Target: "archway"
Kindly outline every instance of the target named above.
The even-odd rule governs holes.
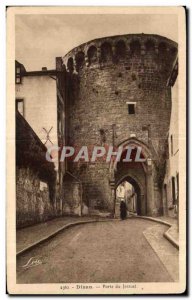
[[[133,186],[137,199],[137,209],[136,213],[139,215],[151,215],[153,211],[153,190],[152,167],[152,156],[150,151],[146,145],[139,141],[132,138],[120,144],[124,149],[121,156],[120,160],[117,162],[112,162],[110,166],[111,177],[110,181],[112,196],[112,200],[114,204],[114,214],[115,216],[116,194],[116,189],[118,185],[124,181],[126,181]],[[127,158],[127,147],[131,147],[132,148],[131,153],[130,160],[128,161],[124,158]],[[140,157],[142,160],[138,161],[137,156],[138,147],[140,150]]]
[[[134,215],[142,215],[142,189],[139,185],[137,181],[133,178],[129,176],[125,176],[116,184],[115,191],[115,217],[119,217],[120,207],[120,201],[123,199],[125,201],[127,208],[128,213]]]

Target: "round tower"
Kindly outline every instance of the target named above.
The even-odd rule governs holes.
[[[166,143],[171,111],[171,87],[167,84],[175,61],[177,57],[177,43],[161,36],[148,34],[128,34],[130,35],[115,36],[97,39],[78,46],[65,55],[63,61],[69,73],[67,108],[68,145],[72,145],[78,148],[85,146],[91,147],[95,145],[130,146],[134,148],[142,147],[142,154],[146,159],[146,163],[125,163],[121,161],[117,163],[101,161],[94,163],[78,162],[80,163],[70,162],[69,166],[70,172],[79,178],[83,186],[83,202],[89,207],[89,212],[106,210],[114,213],[116,187],[125,179],[134,186],[137,195],[138,203],[138,214],[145,215],[158,215],[162,213],[161,187],[164,174],[166,154]]]

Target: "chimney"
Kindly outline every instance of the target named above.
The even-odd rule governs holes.
[[[62,57],[56,57],[56,69],[57,71],[61,71],[65,70],[65,65],[63,63]]]

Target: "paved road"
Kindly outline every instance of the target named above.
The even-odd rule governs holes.
[[[67,230],[44,244],[22,256],[17,259],[17,283],[70,283],[79,282],[83,283],[104,282],[170,282],[172,279],[161,261],[144,236],[143,231],[155,225],[152,222],[140,219],[130,219],[123,221],[112,221],[95,223],[77,226]],[[22,267],[28,263],[33,262],[33,266]],[[162,226],[167,230],[166,226]]]

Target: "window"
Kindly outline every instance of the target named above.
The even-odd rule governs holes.
[[[131,114],[135,114],[136,102],[127,102],[128,108],[128,114],[130,115]]]
[[[16,84],[20,84],[21,82],[21,77],[19,76],[20,77],[16,77]]]
[[[16,67],[16,76],[15,80],[16,84],[20,84],[21,82],[21,68],[20,67]]]
[[[58,124],[59,129],[59,133],[62,134],[62,126],[61,119],[59,119]]]
[[[173,156],[173,136],[171,134],[170,138],[171,148],[171,156]]]
[[[167,209],[168,211],[168,203],[167,199],[168,201],[167,196],[167,184],[164,184],[163,188],[164,186],[164,194],[163,194],[165,201],[165,212],[166,216],[168,213]]]
[[[173,205],[175,205],[176,201],[176,196],[175,183],[175,177],[172,177],[172,197]]]
[[[24,100],[22,99],[16,99],[16,111],[18,111],[23,117],[24,115]]]
[[[134,104],[128,104],[128,113],[131,114],[135,114],[135,108]]]
[[[22,68],[18,67],[16,69],[16,74],[20,74],[21,73],[21,69]]]
[[[177,198],[176,196],[177,200],[177,204],[179,204],[179,174],[178,172],[176,176],[177,188]]]

